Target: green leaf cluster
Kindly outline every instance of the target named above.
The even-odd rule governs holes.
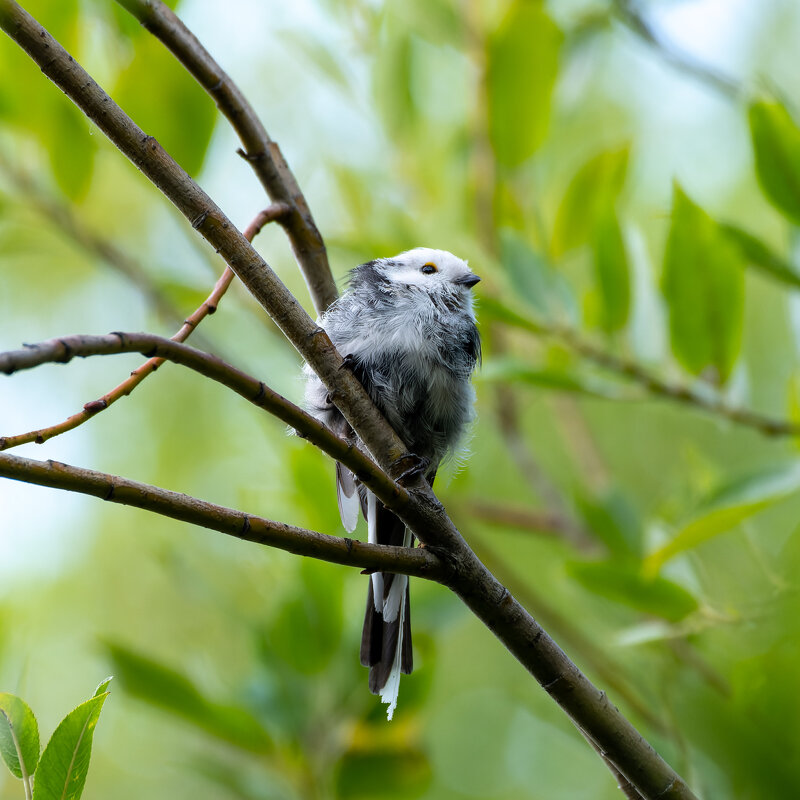
[[[111,678],[107,678],[99,685],[91,698],[74,709],[59,723],[41,755],[38,724],[30,707],[21,699],[10,693],[0,693],[0,754],[13,775],[22,781],[26,797],[36,800],[78,800],[82,795],[88,772],[94,731],[104,703],[109,693],[107,689]]]

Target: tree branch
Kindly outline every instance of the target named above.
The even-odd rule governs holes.
[[[653,49],[668,63],[676,69],[708,86],[728,99],[736,101],[745,98],[745,89],[734,79],[717,70],[702,63],[686,53],[677,50],[660,35],[637,7],[638,3],[633,0],[614,0],[613,7],[618,17],[628,29]]]
[[[90,495],[110,502],[131,506],[213,530],[247,541],[330,562],[360,568],[367,571],[398,572],[435,581],[441,580],[447,573],[446,567],[435,554],[423,548],[407,548],[363,543],[352,539],[336,537],[255,516],[179,493],[104,473],[52,461],[43,462],[0,452],[0,477]]]
[[[731,405],[719,396],[700,393],[684,383],[672,382],[660,377],[638,362],[628,358],[618,356],[583,338],[577,330],[564,324],[529,318],[492,299],[484,298],[481,304],[482,309],[501,317],[505,323],[535,335],[556,339],[581,357],[640,386],[655,397],[692,407],[740,426],[752,428],[767,436],[778,437],[800,437],[800,424],[787,420],[771,417],[749,409]]]
[[[98,399],[86,403],[81,411],[54,425],[13,436],[0,437],[0,451],[31,442],[41,444],[50,439],[74,429],[108,408],[118,400],[131,394],[135,388],[164,363],[164,358],[153,357],[136,369],[121,383]],[[183,342],[192,334],[205,317],[214,313],[222,297],[229,287],[234,277],[233,271],[227,266],[209,296],[184,322],[178,332],[171,337],[172,341]],[[281,218],[287,211],[285,204],[274,204],[258,214],[245,230],[244,234],[248,241],[252,240],[267,223]]]
[[[223,258],[319,376],[350,423],[373,454],[382,454],[386,464],[397,463],[397,475],[405,470],[401,460],[407,450],[379,413],[361,385],[349,370],[340,369],[342,360],[323,330],[316,325],[265,261],[218,207],[159,144],[155,138],[144,133],[44,28],[13,0],[0,0],[0,25],[39,65],[45,75],[56,83],[136,166],[152,181]]]
[[[323,240],[304,197],[276,142],[271,139],[251,105],[230,78],[171,9],[159,0],[116,0],[170,50],[211,97],[237,133],[244,148],[240,153],[253,169],[272,201],[286,204],[290,210],[280,221],[286,231],[310,292],[315,309],[321,314],[338,296],[331,272]]]
[[[447,584],[505,645],[581,729],[587,731],[622,773],[649,800],[668,800],[696,798],[687,785],[658,755],[606,697],[577,668],[530,615],[491,574],[468,547],[419,472],[408,472],[411,461],[403,444],[381,416],[357,379],[342,366],[342,359],[323,330],[316,326],[265,262],[204,192],[197,186],[152,137],[145,135],[57,42],[13,0],[0,0],[0,26],[39,64],[41,68],[161,190],[219,252],[327,386],[332,399],[381,466],[392,476],[405,476],[408,499],[397,514],[423,542],[450,566]]]
[[[75,243],[96,258],[102,261],[138,288],[157,313],[170,321],[183,321],[184,315],[160,289],[141,264],[109,239],[99,236],[82,222],[68,204],[43,191],[27,174],[9,161],[4,154],[0,152],[0,171],[38,213],[52,223]],[[202,349],[210,349],[210,344],[204,344]]]
[[[127,353],[141,353],[160,363],[168,360],[189,368],[229,388],[256,406],[265,410],[297,431],[300,435],[332,457],[344,464],[389,507],[400,513],[409,502],[409,493],[399,486],[366,455],[356,447],[337,436],[318,420],[267,386],[262,382],[213,356],[173,340],[146,333],[116,333],[101,336],[73,335],[26,346],[21,350],[0,353],[0,373],[10,375],[17,371],[34,368],[49,363],[66,364],[74,358]],[[8,438],[0,437],[0,450],[9,449]]]
[[[508,562],[487,543],[487,537],[481,535],[475,536],[471,529],[467,531],[471,541],[476,540],[475,547],[481,558],[496,576],[509,586],[525,605],[536,609],[537,617],[549,628],[557,632],[558,637],[573,651],[580,655],[581,660],[609,687],[624,701],[635,714],[652,728],[662,734],[667,734],[667,728],[654,709],[633,688],[632,681],[628,680],[622,665],[613,660],[607,648],[598,647],[591,639],[587,638],[575,624],[552,605],[544,595],[536,590],[534,582],[515,572]]]

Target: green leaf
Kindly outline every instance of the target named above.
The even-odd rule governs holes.
[[[325,670],[341,643],[343,620],[342,600],[343,586],[342,572],[329,565],[307,559],[301,562],[300,571],[302,583],[294,595],[283,604],[275,619],[266,631],[264,644],[267,651],[279,657],[296,671],[305,675],[315,675]]]
[[[740,350],[744,307],[744,289],[743,260],[740,252],[721,231],[719,227],[701,208],[694,204],[676,183],[674,194],[672,221],[666,248],[662,284],[663,292],[669,308],[670,335],[673,352],[682,365],[693,374],[699,374],[712,368],[718,381],[723,382],[729,377]]]
[[[175,308],[183,309],[187,311],[198,307],[207,299],[209,292],[208,287],[195,286],[187,282],[183,282],[169,279],[161,280],[156,275],[156,285],[159,290]]]
[[[100,683],[96,689],[93,696],[98,696],[107,692],[109,684],[113,680],[113,676],[109,676]]]
[[[373,92],[377,106],[382,115],[386,131],[393,136],[403,135],[412,128],[418,117],[418,113],[412,91],[413,72],[415,56],[413,40],[410,32],[389,28],[386,40],[378,49],[377,59],[373,76]]]
[[[241,707],[218,704],[206,699],[190,680],[175,670],[120,644],[105,642],[116,674],[126,692],[185,719],[194,725],[220,739],[243,749],[254,752],[266,752],[271,749],[270,737],[257,718],[252,715],[249,710]]]
[[[336,777],[336,797],[351,800],[394,797],[399,798],[409,798],[416,797],[424,793],[430,784],[432,776],[431,766],[426,755],[420,750],[403,748],[395,750],[352,750],[344,754],[338,765]]]
[[[648,573],[653,574],[658,571],[663,563],[678,554],[694,548],[720,534],[730,530],[747,518],[768,507],[785,499],[800,489],[800,462],[793,462],[764,470],[724,485],[704,501],[692,519],[679,530],[670,542],[648,556],[645,562]]]
[[[56,183],[68,198],[75,200],[82,198],[88,190],[91,180],[97,146],[95,138],[90,135],[89,123],[77,108],[60,97],[56,97],[56,102],[50,104],[50,118],[47,124],[39,129],[39,133],[49,153],[51,167]]]
[[[719,228],[731,242],[736,245],[745,259],[753,266],[779,281],[795,288],[800,287],[800,274],[794,268],[790,262],[777,254],[764,242],[738,226],[732,224],[722,223]]]
[[[642,524],[628,498],[616,489],[612,489],[597,496],[578,491],[574,498],[578,510],[585,521],[587,529],[606,546],[611,554],[621,558],[631,558],[640,559],[642,554]]]
[[[555,269],[537,252],[528,243],[520,234],[510,228],[506,227],[500,230],[500,261],[507,273],[515,293],[542,314],[554,313],[558,310],[574,308],[575,304],[570,287],[564,275]]]
[[[56,729],[42,754],[34,785],[33,800],[78,800],[82,794],[90,762],[93,734],[108,692],[104,692],[91,698],[77,707],[64,718]]]
[[[457,5],[450,0],[391,0],[383,6],[391,9],[393,16],[392,24],[402,26],[407,30],[413,30],[415,34],[439,47],[443,45],[450,45],[461,49],[463,34],[467,27],[467,21]]]
[[[599,219],[608,224],[608,215],[613,212],[614,204],[624,185],[627,172],[630,150],[629,145],[615,150],[608,150],[594,156],[581,166],[570,182],[558,210],[554,227],[552,246],[553,253],[558,258],[568,251],[588,243],[594,238]]]
[[[785,107],[777,101],[756,101],[749,106],[749,123],[754,150],[756,174],[760,185],[767,198],[775,207],[796,224],[800,224],[800,130]]]
[[[98,7],[98,11],[110,14],[110,21],[126,39],[135,38],[139,36],[151,36],[137,18],[136,13],[146,15],[149,10],[146,3],[139,0],[121,0],[109,3],[105,0],[94,0]],[[162,0],[166,6],[174,10],[178,4],[178,0]]]
[[[488,296],[482,296],[480,300],[479,312],[482,319],[490,319],[536,334],[546,334],[548,329],[545,323],[512,308],[504,302]]]
[[[68,50],[74,53],[79,43],[80,37],[80,0],[61,0],[55,3],[50,0],[26,0],[24,7],[33,17],[41,21],[52,36]]]
[[[37,720],[32,711],[24,701],[10,693],[0,693],[0,754],[11,772],[16,777],[31,776],[36,769],[39,758],[40,744]]]
[[[483,367],[478,376],[479,382],[523,383],[538,387],[605,399],[624,399],[624,395],[615,385],[591,379],[576,372],[569,372],[553,368],[540,368],[533,366],[518,358],[506,357],[494,359]]]
[[[548,130],[552,95],[558,71],[559,53],[563,37],[562,32],[547,14],[542,4],[518,0],[513,2],[501,25],[489,38],[487,54],[487,81],[489,136],[498,162],[505,167],[515,167],[530,157],[542,143]]]
[[[605,212],[598,218],[594,232],[593,247],[595,278],[601,300],[600,307],[600,325],[608,333],[619,331],[627,323],[630,311],[630,272],[627,254],[619,221],[612,206],[608,206]]]
[[[284,30],[281,35],[282,41],[301,55],[304,60],[304,66],[308,65],[313,68],[319,77],[336,85],[340,88],[349,91],[351,83],[350,77],[343,67],[340,51],[335,52],[320,38],[314,37],[309,30],[304,28],[295,31],[289,30]]]
[[[501,250],[500,255],[500,262],[507,273],[515,292],[542,314],[547,312],[553,289],[554,272],[543,258],[537,254],[523,238],[512,230],[505,228],[500,231],[499,238]]]
[[[699,607],[697,601],[686,589],[671,581],[659,576],[645,577],[640,570],[639,564],[634,562],[605,561],[603,562],[574,562],[568,565],[569,573],[585,588],[598,595],[651,615],[658,616],[675,623]]]
[[[135,55],[128,67],[122,72],[113,95],[115,99],[145,132],[156,137],[160,143],[181,165],[190,175],[196,175],[203,163],[210,141],[217,115],[213,102],[179,62],[155,37],[149,36],[135,39]]]

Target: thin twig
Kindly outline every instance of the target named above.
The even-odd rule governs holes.
[[[124,381],[98,399],[86,403],[81,411],[54,425],[12,436],[0,437],[0,450],[5,450],[31,442],[41,444],[54,437],[75,429],[108,408],[118,400],[128,395],[150,375],[154,373],[164,362],[163,358],[153,357],[132,372]],[[209,296],[185,321],[179,331],[171,337],[172,341],[183,342],[190,336],[205,317],[214,313],[220,301],[235,276],[230,268],[226,267]],[[281,218],[288,211],[284,204],[274,204],[259,213],[244,231],[244,237],[251,241],[267,223]]]
[[[559,519],[559,524],[550,530],[557,530],[564,539],[580,549],[587,550],[593,548],[594,543],[590,535],[574,518],[566,502],[558,488],[543,471],[534,455],[525,442],[516,398],[509,386],[499,386],[495,395],[495,406],[499,427],[504,439],[507,451],[523,478],[549,511],[548,516]]]
[[[252,168],[273,202],[286,204],[290,210],[279,220],[286,231],[310,292],[315,309],[321,314],[338,296],[330,268],[324,243],[304,196],[279,147],[269,136],[257,114],[237,86],[171,9],[159,0],[117,0],[171,51],[210,96],[235,130],[243,145],[242,156]]]
[[[657,375],[639,362],[614,354],[587,340],[575,329],[563,324],[529,318],[490,299],[483,299],[482,306],[483,312],[498,313],[507,324],[527,331],[535,335],[556,339],[581,357],[640,386],[651,395],[695,408],[738,425],[754,429],[767,436],[778,437],[789,436],[800,437],[800,424],[788,420],[771,417],[749,409],[731,405],[717,394],[702,393],[683,383],[669,381]]]
[[[0,476],[48,487],[82,493],[115,503],[135,507],[217,531],[240,539],[331,562],[360,568],[367,571],[398,572],[437,581],[447,575],[448,569],[435,554],[423,548],[408,548],[369,544],[300,528],[210,503],[190,496],[108,474],[52,461],[43,462],[0,452]]]
[[[653,49],[669,64],[680,71],[710,87],[727,98],[736,101],[745,97],[745,89],[739,82],[727,75],[699,61],[688,54],[677,49],[663,38],[643,15],[634,0],[614,0],[614,9],[618,17],[627,28]]]
[[[427,547],[449,563],[447,584],[515,656],[576,725],[587,731],[647,800],[697,800],[685,781],[660,757],[616,707],[584,676],[536,621],[477,559],[434,495],[402,441],[386,422],[354,375],[342,366],[343,360],[323,330],[316,326],[278,277],[216,205],[151,136],[145,135],[47,31],[13,0],[0,0],[0,27],[30,55],[46,76],[56,83],[136,166],[164,193],[228,263],[322,380],[332,399],[386,474],[403,479],[409,499],[396,514]]]
[[[137,352],[163,361],[168,360],[186,367],[229,388],[256,406],[265,410],[294,429],[304,438],[347,467],[389,507],[400,512],[409,501],[409,492],[399,486],[364,453],[352,444],[337,436],[318,420],[273,390],[260,380],[239,370],[216,357],[173,340],[146,333],[128,333],[117,332],[106,335],[74,335],[27,345],[23,349],[0,353],[0,372],[7,375],[46,364],[65,364],[76,358]],[[4,438],[0,438],[0,450],[7,449]]]
[[[99,236],[80,220],[70,205],[45,192],[28,175],[13,164],[0,151],[0,169],[16,190],[27,199],[28,203],[49,222],[53,223],[71,240],[95,257],[101,260],[139,289],[152,307],[165,318],[174,322],[182,322],[185,315],[167,296],[139,262],[109,239]],[[210,345],[205,343],[201,345],[203,349],[210,350]]]
[[[540,511],[518,506],[513,506],[503,503],[497,503],[475,500],[468,502],[465,506],[472,518],[477,519],[507,528],[513,528],[560,537],[564,535],[564,526],[569,523],[560,512],[545,510]]]

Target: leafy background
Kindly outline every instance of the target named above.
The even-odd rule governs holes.
[[[327,242],[338,278],[359,261],[424,244],[458,252],[485,278],[477,290],[485,352],[470,459],[443,474],[439,493],[475,550],[704,798],[787,797],[800,787],[798,599],[800,472],[795,439],[764,434],[647,393],[646,386],[588,358],[586,343],[706,399],[752,408],[780,419],[798,420],[800,141],[795,43],[800,32],[800,9],[789,1],[653,0],[642,11],[671,49],[734,78],[736,93],[676,66],[636,31],[626,3],[421,0],[208,4],[186,0],[177,10],[250,97],[298,175]],[[396,719],[388,726],[356,657],[366,582],[361,576],[95,501],[5,482],[0,487],[0,687],[26,698],[46,732],[106,673],[117,676],[96,737],[85,797],[308,798],[613,798],[619,794],[601,763],[545,695],[481,625],[440,587],[413,584],[416,673],[404,680]],[[166,333],[202,299],[221,265],[177,215],[6,38],[0,51],[0,347],[76,332],[145,329]],[[19,452],[94,467],[328,532],[340,533],[329,462],[225,390],[167,365],[126,400],[71,434]],[[149,133],[156,135],[242,227],[265,201],[214,106],[164,49],[111,0],[24,1]],[[126,356],[16,374],[0,395],[0,433],[8,435],[55,422],[119,382],[138,361]],[[200,332],[208,346],[295,399],[301,395],[298,358],[238,286]],[[308,297],[280,229],[267,229],[256,244],[309,309]],[[16,779],[0,773],[1,797],[22,796]],[[123,256],[103,258],[96,242],[111,242]]]

